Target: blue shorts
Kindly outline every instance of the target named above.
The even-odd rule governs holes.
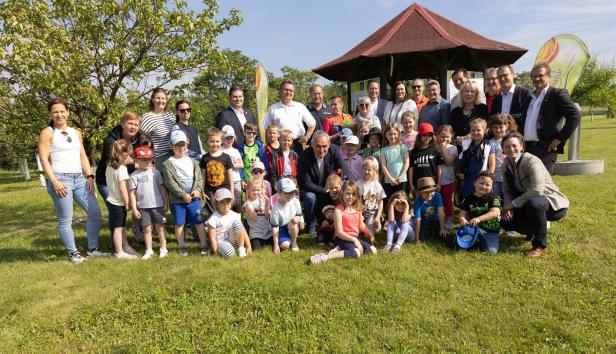
[[[290,236],[288,228],[288,225],[283,225],[285,226],[280,226],[279,228],[278,245],[280,246],[285,242],[292,242],[291,236]]]
[[[177,225],[191,224],[194,225],[203,224],[205,220],[203,212],[203,208],[199,199],[196,199],[189,203],[174,203],[170,204],[170,208],[174,219],[174,224]]]

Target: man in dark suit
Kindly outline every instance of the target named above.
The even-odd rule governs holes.
[[[334,173],[340,173],[343,163],[340,154],[334,152],[330,150],[330,143],[328,134],[322,131],[316,131],[312,139],[311,146],[302,152],[297,163],[297,176],[301,198],[303,202],[303,210],[308,228],[309,234],[316,236],[315,209],[316,201],[319,195],[327,193],[325,183],[328,176]]]
[[[255,115],[251,112],[243,108],[244,99],[243,90],[237,86],[233,86],[229,91],[229,96],[230,106],[217,114],[215,125],[218,129],[222,129],[225,125],[230,125],[234,130],[236,138],[235,145],[241,147],[244,143],[243,127],[246,122],[252,123],[258,126]],[[259,130],[257,130],[257,139],[261,140]]]
[[[519,128],[526,141],[526,151],[540,158],[548,171],[552,174],[553,165],[556,161],[557,155],[564,153],[565,142],[579,125],[581,118],[580,110],[572,101],[566,89],[559,89],[549,86],[551,69],[548,63],[537,63],[530,72],[534,90],[531,94],[531,99],[523,109]],[[563,117],[565,121],[563,127],[559,130],[559,124]]]
[[[530,95],[530,90],[524,87],[516,86],[514,82],[515,74],[511,65],[502,65],[497,70],[497,77],[500,84],[500,93],[494,100],[491,107],[490,114],[505,113],[511,115],[515,120],[518,125],[520,123],[523,109],[527,105],[531,98]]]
[[[370,103],[372,110],[373,115],[377,116],[380,120],[382,126],[384,126],[383,116],[386,107],[389,102],[388,100],[382,99],[380,97],[380,83],[376,80],[370,80],[368,84],[368,96],[370,99],[371,103]]]

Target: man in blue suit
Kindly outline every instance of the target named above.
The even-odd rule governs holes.
[[[376,80],[370,80],[368,84],[368,97],[370,98],[372,111],[373,115],[377,116],[381,122],[381,126],[385,127],[384,126],[383,116],[386,107],[389,101],[384,99],[380,99],[380,83]]]
[[[243,128],[245,123],[249,122],[258,126],[255,115],[251,112],[243,108],[244,100],[243,90],[236,86],[232,86],[229,91],[229,96],[230,106],[217,114],[215,125],[218,129],[222,129],[225,125],[230,125],[234,130],[236,139],[235,144],[237,146],[243,146],[244,140]],[[257,128],[257,140],[262,141],[259,132]]]

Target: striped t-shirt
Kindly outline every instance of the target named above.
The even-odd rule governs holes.
[[[176,122],[175,117],[172,113],[166,112],[161,115],[148,112],[143,115],[140,127],[142,131],[150,135],[154,146],[155,157],[158,157],[167,154],[170,150],[170,134]]]

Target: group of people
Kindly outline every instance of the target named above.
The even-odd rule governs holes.
[[[148,112],[141,116],[127,111],[105,140],[102,157],[94,177],[77,130],[68,126],[68,107],[60,98],[49,102],[50,126],[41,132],[39,149],[58,219],[58,231],[74,264],[85,260],[76,248],[71,226],[73,198],[87,212],[88,256],[108,256],[98,246],[101,213],[94,193],[96,184],[109,212],[109,225],[117,259],[136,259],[137,253],[127,242],[125,224],[129,209],[142,230],[146,248],[144,260],[153,256],[153,234],[159,235],[159,257],[166,257],[165,214],[171,210],[180,255],[188,255],[185,234],[189,226],[196,231],[202,255],[212,252],[226,258],[236,254],[242,257],[269,245],[276,254],[284,250],[299,251],[297,237],[302,229],[330,251],[311,256],[313,265],[337,258],[356,258],[365,253],[376,254],[374,233],[381,230],[385,233],[384,252],[399,253],[405,242],[420,242],[439,236],[457,248],[452,232],[456,205],[459,210],[459,226],[474,226],[478,234],[477,246],[490,253],[498,252],[500,230],[523,233],[532,245],[526,256],[542,256],[546,250],[548,222],[565,217],[569,203],[550,178],[551,168],[564,144],[579,123],[580,113],[565,91],[550,86],[550,65],[541,62],[532,68],[533,91],[515,85],[513,67],[506,65],[485,71],[485,96],[462,68],[453,72],[452,80],[460,92],[449,102],[441,97],[439,81],[412,80],[410,96],[405,82],[394,82],[391,102],[380,98],[380,83],[369,81],[368,96],[359,98],[355,117],[344,113],[344,99],[337,94],[324,103],[322,86],[314,84],[310,90],[311,102],[307,105],[294,101],[295,85],[288,79],[280,85],[280,101],[270,106],[264,121],[265,137],[260,136],[255,115],[244,107],[243,89],[234,86],[229,90],[229,107],[217,115],[215,126],[206,132],[205,150],[197,130],[189,124],[191,109],[188,101],[176,101],[176,116],[168,111],[168,96],[162,88],[153,91]]]

